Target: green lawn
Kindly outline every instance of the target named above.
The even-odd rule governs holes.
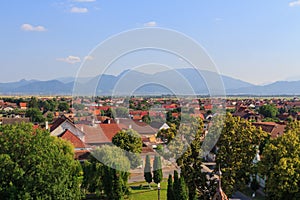
[[[151,184],[151,188],[148,188],[148,183],[144,182],[139,182],[141,183],[133,183],[128,185],[131,187],[130,191],[129,200],[154,200],[158,198],[158,196],[157,185],[154,183]],[[167,181],[165,180],[162,181],[161,186],[160,199],[162,200],[166,200],[167,198]],[[142,186],[142,187],[139,186],[143,185]]]

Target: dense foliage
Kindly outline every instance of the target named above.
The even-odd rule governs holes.
[[[163,178],[162,168],[161,161],[161,160],[160,156],[155,156],[153,166],[153,181],[157,184],[161,182]]]
[[[146,155],[146,160],[144,170],[144,176],[145,180],[149,185],[150,187],[150,184],[152,181],[151,164],[150,161],[150,156],[148,155]]]
[[[20,125],[11,125],[3,126],[0,135],[0,195],[2,199],[81,199],[80,185],[82,177],[82,171],[79,162],[74,160],[73,148],[69,143],[58,138],[50,136],[49,132],[40,129],[34,130],[33,129],[31,124],[22,124]]]
[[[90,156],[88,161],[83,164],[84,176],[82,187],[85,192],[96,193],[103,198],[114,200],[119,200],[124,198],[128,193],[128,189],[127,182],[129,177],[129,173],[130,163],[128,159],[124,153],[120,148],[112,146],[104,146],[97,149],[92,152],[92,156]]]
[[[264,153],[262,158],[260,170],[261,174],[267,178],[266,183],[266,187],[267,199],[277,200],[281,200],[288,199],[293,200],[300,199],[300,121],[295,121],[288,125],[284,135],[275,139],[271,139],[264,149]]]
[[[112,143],[117,146],[126,151],[126,155],[129,159],[130,160],[131,168],[133,169],[141,165],[141,160],[139,154],[142,150],[142,141],[140,135],[135,131],[131,129],[127,129],[129,130],[122,130],[117,133],[112,139]]]
[[[259,113],[263,115],[264,117],[269,118],[275,118],[279,112],[277,108],[274,104],[266,104],[268,105],[264,105],[259,108]]]
[[[175,200],[174,190],[173,187],[173,183],[172,176],[170,173],[168,179],[167,194],[167,200]]]
[[[223,124],[216,121],[211,129],[212,132],[216,132],[217,130],[221,129],[221,134],[219,139],[217,143],[217,158],[216,160],[217,166],[220,166],[222,171],[223,176],[222,181],[223,189],[227,195],[231,196],[233,192],[239,189],[245,185],[250,182],[250,176],[253,172],[254,165],[253,160],[256,154],[257,148],[260,144],[263,141],[267,138],[267,134],[260,129],[256,129],[251,123],[245,120],[238,117],[234,117],[230,114],[227,114]]]

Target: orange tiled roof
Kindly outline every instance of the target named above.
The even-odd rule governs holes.
[[[68,129],[64,131],[59,137],[60,137],[65,140],[69,141],[73,144],[75,148],[85,148],[85,145],[83,141],[82,141],[75,135],[69,130]]]
[[[21,102],[20,105],[20,107],[27,107],[27,103]]]
[[[108,139],[108,140],[112,141],[112,139],[121,129],[118,124],[112,123],[114,124],[100,124],[100,126],[103,132]]]

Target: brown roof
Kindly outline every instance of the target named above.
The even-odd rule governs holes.
[[[286,125],[282,124],[280,124],[273,122],[253,122],[252,124],[257,127],[261,127],[263,131],[264,131],[270,134],[271,136],[271,138],[275,138],[284,134],[285,129]]]
[[[2,118],[2,123],[3,125],[8,124],[19,124],[23,122],[25,123],[29,123],[30,121],[30,119],[28,118]]]
[[[119,127],[127,129],[129,129],[131,125],[131,129],[132,129],[136,131],[140,134],[156,134],[158,131],[159,130],[152,127],[146,123],[138,121],[136,121],[129,119],[120,119],[119,122]]]
[[[63,115],[62,116],[56,119],[52,124],[50,130],[51,133],[53,131],[58,127],[64,122],[68,120],[72,125],[73,123],[70,119]]]
[[[84,142],[79,139],[76,135],[69,130],[68,129],[66,130],[60,135],[58,136],[65,140],[69,141],[73,144],[75,148],[85,148],[85,146]]]
[[[100,127],[101,126],[93,126],[81,124],[76,124],[76,126],[77,128],[82,130],[85,134],[85,143],[89,145],[97,145],[111,143],[111,141],[104,133]]]

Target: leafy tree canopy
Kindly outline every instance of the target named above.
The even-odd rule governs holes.
[[[266,140],[268,135],[260,129],[258,129],[250,124],[252,123],[238,117],[234,117],[228,113],[224,121],[224,124],[216,122],[211,128],[210,132],[215,132],[221,129],[221,134],[219,139],[216,145],[218,150],[217,151],[217,155],[216,164],[221,166],[222,174],[222,182],[223,188],[226,194],[230,196],[233,192],[248,183],[250,176],[253,172],[253,160],[257,151],[257,147],[259,146],[262,141]]]
[[[132,129],[127,129],[129,130],[122,130],[117,133],[112,139],[112,143],[117,146],[126,151],[126,155],[127,155],[130,161],[132,170],[134,168],[135,168],[141,164],[141,160],[139,154],[142,150],[142,141],[140,136],[137,132]]]
[[[22,124],[20,125],[11,125],[3,126],[0,136],[0,196],[4,199],[81,199],[81,192],[80,188],[82,172],[79,162],[74,160],[74,155],[72,146],[68,142],[56,137],[50,136],[49,132],[38,129],[34,131],[31,124]]]
[[[293,200],[300,199],[300,133],[300,121],[294,121],[287,126],[284,135],[275,139],[271,139],[269,143],[265,147],[261,163],[260,162],[261,167],[259,167],[261,174],[267,177],[266,184],[266,191],[268,199],[277,200],[289,199]]]
[[[259,108],[259,113],[263,115],[264,117],[269,118],[275,118],[279,113],[278,109],[277,108],[274,104],[266,104],[268,105],[264,105]]]

